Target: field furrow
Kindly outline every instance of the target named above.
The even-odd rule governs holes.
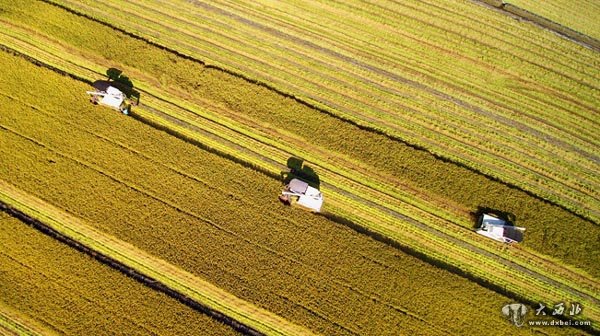
[[[507,2],[521,7],[529,11],[585,34],[596,39],[600,39],[600,25],[597,20],[593,20],[593,15],[589,18],[587,13],[595,13],[600,11],[600,7],[597,2],[588,0],[566,1],[561,0],[551,1],[545,1],[543,4],[535,1],[527,0],[512,0]]]

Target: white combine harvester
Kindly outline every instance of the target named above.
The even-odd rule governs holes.
[[[480,228],[476,232],[482,235],[504,243],[510,243],[521,242],[523,239],[523,233],[526,228],[513,226],[509,222],[488,214],[483,214],[481,218],[480,217],[481,224]]]
[[[300,206],[300,207],[313,212],[320,212],[323,202],[323,196],[319,190],[310,186],[306,182],[293,178],[286,186],[279,197],[282,202],[295,206]]]
[[[87,94],[91,95],[91,100],[94,104],[98,104],[106,106],[119,111],[128,116],[129,110],[129,106],[125,102],[126,97],[123,92],[116,88],[112,86],[108,86],[105,90],[87,91]]]

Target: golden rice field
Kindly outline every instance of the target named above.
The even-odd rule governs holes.
[[[598,193],[598,53],[531,24],[471,2],[343,2],[133,1],[0,1],[0,201],[36,219],[96,253],[115,259],[120,266],[153,279],[163,288],[204,308],[199,311],[188,307],[1,213],[4,232],[24,232],[7,247],[42,241],[60,257],[50,262],[17,249],[1,253],[25,268],[0,274],[0,289],[10,294],[0,305],[0,329],[22,334],[79,333],[70,309],[93,306],[88,315],[74,315],[105,335],[111,303],[97,291],[114,286],[144,308],[111,327],[123,334],[226,334],[241,324],[243,333],[276,335],[519,334],[579,334],[598,330],[600,315],[600,211]],[[318,173],[326,202],[321,216],[279,204],[280,175],[289,157],[301,157]],[[584,328],[514,327],[499,311],[504,304],[520,301],[526,303],[580,302],[585,310],[573,319],[593,322]],[[142,98],[129,117],[88,102],[85,93],[92,81],[104,78],[107,68],[119,68],[132,79]],[[485,206],[516,215],[517,225],[527,227],[525,242],[508,247],[473,233],[475,211]],[[108,275],[102,279],[68,272],[64,262],[82,259],[86,270],[101,269]],[[56,308],[64,302],[27,294],[40,285],[75,306]],[[161,299],[165,302],[164,322],[147,314]],[[23,294],[36,303],[35,311],[17,302]],[[81,291],[65,294],[64,280]],[[24,279],[17,289],[9,279]],[[229,328],[212,317],[224,316]],[[85,279],[106,285],[92,288]],[[63,276],[42,282],[50,273]],[[575,12],[563,16],[574,21]]]
[[[15,315],[22,321],[35,326],[32,330],[38,335],[150,335],[236,335],[233,330],[161,293],[155,291],[45,235],[24,223],[2,212],[0,218],[0,315],[6,311]]]
[[[240,297],[322,334],[396,334],[399,328],[411,334],[480,333],[488,329],[513,332],[494,312],[508,299],[461,277],[440,269],[325,219],[302,211],[273,205],[273,195],[279,187],[276,181],[118,114],[100,110],[70,94],[74,90],[85,89],[85,85],[32,65],[17,57],[3,54],[2,59],[12,78],[27,84],[27,89],[7,98],[6,86],[2,86],[2,104],[9,107],[2,120],[2,157],[12,158],[3,164],[2,176],[15,186],[47,201],[86,221],[100,230],[125,241],[205,279]],[[52,86],[59,87],[43,107],[35,106],[36,98]],[[448,311],[468,312],[462,318],[447,315]],[[253,190],[253,197],[248,197],[246,190]]]

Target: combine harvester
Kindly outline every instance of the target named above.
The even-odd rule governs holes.
[[[526,229],[522,227],[517,227],[508,221],[501,219],[490,214],[483,214],[480,218],[480,227],[476,232],[482,235],[504,243],[512,243],[521,242],[523,239],[523,233]]]
[[[279,198],[284,203],[294,206],[298,206],[304,209],[312,212],[319,213],[323,203],[323,197],[321,193],[318,189],[312,187],[307,183],[296,178],[294,178],[285,186]]]
[[[126,95],[120,90],[106,82],[102,82],[101,85],[94,84],[96,91],[87,91],[86,93],[90,95],[90,99],[92,103],[106,106],[119,111],[128,116],[129,112],[130,105],[125,102]]]

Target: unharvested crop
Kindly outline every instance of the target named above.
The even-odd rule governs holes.
[[[34,330],[39,330],[40,334],[46,334],[46,330],[60,335],[146,335],[150,334],[163,335],[237,335],[233,330],[161,293],[155,291],[43,234],[0,211],[0,306],[7,306],[25,316],[24,320],[34,320]]]
[[[246,300],[253,302],[293,321],[325,334],[396,334],[400,331],[411,334],[469,334],[492,330],[499,333],[526,332],[503,322],[498,310],[508,299],[460,277],[421,261],[321,217],[278,205],[276,198],[279,182],[106,109],[95,108],[73,93],[86,90],[82,84],[32,65],[21,59],[2,54],[2,61],[12,79],[19,79],[27,91],[11,91],[11,86],[0,86],[2,104],[8,108],[1,121],[2,156],[1,176],[20,188],[61,207],[104,231],[204,278]],[[34,97],[44,97],[43,104]],[[46,95],[50,87],[53,95]]]
[[[163,51],[144,42],[132,39],[111,29],[64,12],[60,9],[39,3],[32,3],[53,14],[45,17],[46,23],[17,9],[9,15],[27,25],[45,27],[43,32],[59,39],[90,59],[99,54],[138,73],[140,80],[171,90],[181,97],[215,109],[224,117],[230,118],[275,139],[279,139],[293,149],[302,149],[313,161],[320,160],[342,169],[368,171],[368,182],[385,183],[384,191],[390,193],[400,189],[407,201],[422,207],[421,198],[428,200],[427,209],[448,209],[447,218],[468,228],[473,224],[469,214],[480,206],[501,209],[515,214],[520,225],[528,228],[525,246],[577,266],[594,275],[600,271],[597,266],[600,252],[597,226],[562,209],[539,200],[524,192],[511,188],[500,182],[491,180],[468,169],[441,160],[427,153],[390,139],[385,136],[366,131],[290,99],[226,73]],[[91,34],[81,34],[85,26]]]

